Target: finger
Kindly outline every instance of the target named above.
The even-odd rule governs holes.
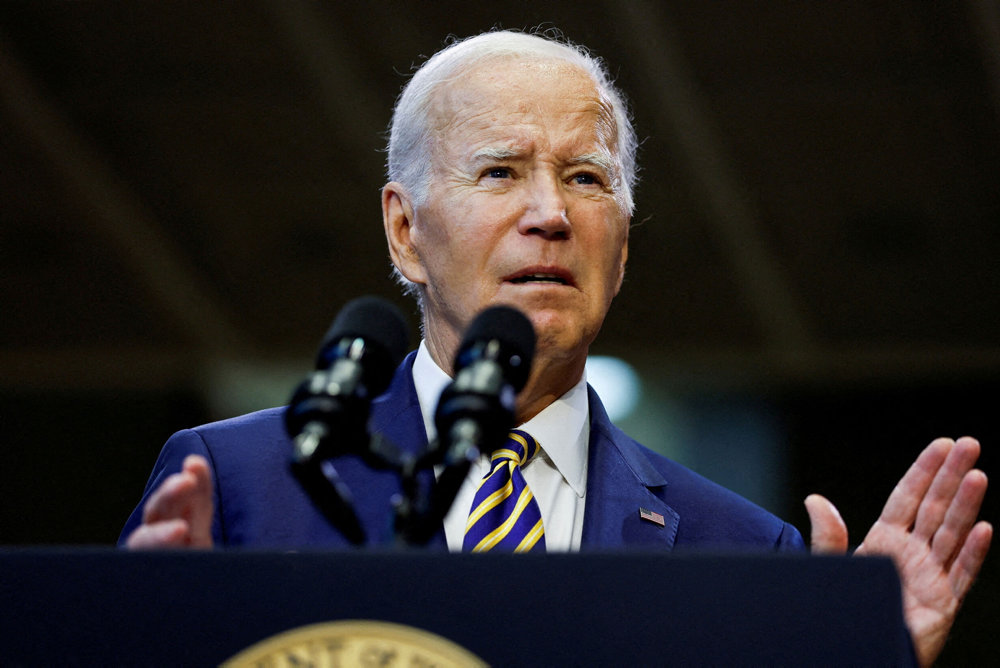
[[[211,499],[212,489],[211,469],[204,457],[197,455],[189,455],[185,459],[182,465],[182,471],[194,478],[194,485],[193,494],[202,499]]]
[[[181,471],[168,477],[150,496],[143,509],[143,522],[148,524],[166,520],[180,518],[189,519],[193,507],[198,503],[211,502],[211,477],[207,461],[199,455],[189,455],[183,462]]]
[[[842,554],[846,552],[848,544],[848,534],[846,526],[838,510],[829,500],[818,494],[811,494],[805,500],[805,505],[810,519],[811,529],[811,551],[815,554]]]
[[[931,485],[920,505],[914,526],[914,534],[923,539],[930,540],[937,530],[941,527],[947,513],[966,475],[973,467],[980,454],[979,442],[971,438],[963,438],[958,440],[937,472]]]
[[[972,470],[965,475],[949,507],[941,525],[934,534],[931,544],[932,553],[936,559],[946,567],[950,566],[955,553],[964,542],[977,518],[986,492],[988,482],[985,474],[978,470]]]
[[[182,518],[189,504],[197,484],[195,476],[183,470],[166,478],[163,482],[150,496],[143,509],[143,524],[151,524],[168,520]]]
[[[949,575],[952,589],[960,604],[969,590],[978,574],[988,552],[993,534],[993,526],[989,523],[984,521],[976,524],[969,533]]]
[[[940,438],[931,442],[920,454],[892,491],[878,520],[888,524],[909,528],[915,521],[920,504],[932,483],[935,476],[954,446],[954,441],[944,438]]]
[[[188,523],[183,520],[178,519],[152,524],[143,524],[133,531],[126,540],[126,548],[131,549],[151,549],[174,548],[186,546],[189,541]]]
[[[182,464],[184,472],[194,477],[195,482],[190,501],[187,518],[190,524],[191,544],[197,547],[211,547],[212,543],[211,529],[214,507],[211,470],[207,462],[203,457],[196,455],[189,455]]]

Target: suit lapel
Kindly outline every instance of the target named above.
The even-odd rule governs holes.
[[[396,371],[389,388],[372,403],[369,431],[373,434],[378,433],[387,438],[402,450],[414,454],[422,452],[427,445],[427,437],[421,412],[412,377],[412,369],[415,353],[410,353]]]
[[[651,549],[672,549],[679,524],[679,514],[655,494],[668,483],[661,474],[651,465],[638,444],[612,425],[601,402],[591,387],[589,393],[591,426],[588,461],[587,488],[581,550],[647,547]],[[648,511],[643,518],[641,510]]]

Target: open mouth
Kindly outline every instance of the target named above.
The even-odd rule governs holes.
[[[537,273],[520,276],[510,279],[511,283],[519,284],[534,283],[542,283],[562,285],[569,285],[569,282],[563,277],[555,274],[541,273]]]

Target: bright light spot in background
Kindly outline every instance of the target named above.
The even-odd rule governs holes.
[[[611,420],[616,421],[627,417],[637,406],[641,392],[641,383],[636,372],[629,364],[618,358],[605,356],[589,356],[586,363],[586,379],[594,388],[600,397]]]

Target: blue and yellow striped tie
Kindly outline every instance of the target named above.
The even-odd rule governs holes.
[[[540,448],[537,442],[524,431],[512,430],[505,445],[491,455],[491,470],[482,480],[475,496],[466,528],[462,551],[480,552],[494,550],[513,552],[525,552],[537,548],[543,552],[545,545],[543,524],[539,507],[521,472],[521,467],[537,454]]]

